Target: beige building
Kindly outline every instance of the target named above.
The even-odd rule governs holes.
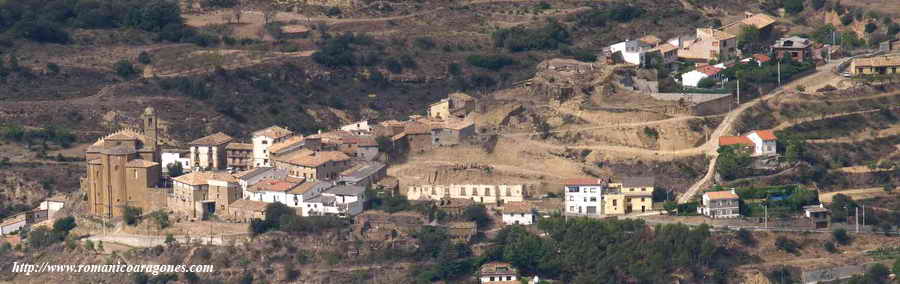
[[[301,150],[276,158],[274,161],[275,168],[287,170],[289,176],[300,177],[310,181],[319,180],[333,180],[337,179],[342,171],[350,167],[350,157],[339,151],[321,151]]]
[[[226,219],[239,222],[249,222],[253,219],[265,220],[265,209],[268,203],[243,199],[234,201],[228,208],[226,217]]]
[[[253,145],[246,143],[230,143],[225,147],[226,155],[226,161],[227,167],[237,171],[245,171],[250,169],[253,165],[252,157],[253,149]]]
[[[608,191],[602,196],[601,201],[604,210],[604,214],[615,215],[621,215],[636,212],[644,212],[652,210],[653,207],[652,194],[654,190],[654,178],[630,177],[623,177],[621,182],[608,184]]]
[[[702,63],[707,63],[712,60],[718,60],[721,58],[729,58],[737,56],[737,43],[735,35],[725,32],[710,28],[698,28],[696,31],[696,38],[692,40],[687,40],[679,44],[682,46],[678,51],[678,57],[683,60],[688,61]]]
[[[85,156],[87,163],[87,176],[81,179],[81,190],[85,193],[88,212],[92,215],[104,217],[122,217],[125,207],[135,207],[140,208],[147,212],[164,205],[166,190],[158,187],[161,182],[160,154],[158,144],[158,120],[153,108],[149,107],[142,114],[143,132],[129,129],[123,129],[100,139],[86,149]]]
[[[409,200],[438,200],[450,198],[461,199],[469,199],[479,203],[495,204],[499,202],[508,202],[523,201],[527,196],[527,191],[524,185],[513,185],[501,184],[497,185],[479,184],[463,184],[435,185],[427,184],[425,185],[414,185],[409,187],[406,195]]]
[[[175,178],[173,184],[173,194],[169,197],[168,204],[168,208],[179,214],[183,214],[192,218],[206,218],[210,215],[220,212],[227,215],[229,205],[233,202],[242,199],[242,190],[237,179],[227,172],[196,171]]]
[[[227,168],[226,151],[226,146],[233,141],[233,138],[221,132],[219,132],[208,136],[200,138],[189,143],[190,147],[190,152],[191,167],[194,169],[223,170]]]
[[[850,66],[850,70],[853,75],[885,75],[894,74],[892,75],[900,74],[900,56],[895,55],[893,56],[879,56],[867,58],[859,58],[852,61]]]

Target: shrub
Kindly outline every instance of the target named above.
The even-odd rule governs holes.
[[[338,15],[342,14],[342,12],[340,8],[336,7],[330,7],[330,8],[326,10],[325,14],[328,16],[338,16]]]
[[[715,86],[717,82],[717,81],[715,78],[711,77],[701,79],[698,83],[698,87],[701,88],[711,88]]]
[[[791,14],[796,14],[802,12],[804,8],[804,1],[802,0],[785,0],[784,5],[785,11]]]
[[[127,61],[129,60],[122,59],[115,63],[114,68],[115,72],[121,77],[125,78],[129,78],[137,73],[137,71],[131,62]]]
[[[799,248],[799,244],[797,242],[787,238],[783,236],[781,236],[776,239],[775,244],[776,247],[789,253],[797,253]]]
[[[12,28],[18,36],[24,38],[38,42],[64,44],[70,42],[69,34],[56,24],[45,21],[20,21]]]
[[[564,56],[574,57],[573,58],[579,61],[586,62],[594,62],[597,60],[597,56],[594,53],[587,50],[573,47],[565,47],[560,49],[560,54]]]
[[[137,59],[141,64],[150,64],[151,62],[151,58],[149,54],[145,51],[142,51],[139,55]]]
[[[505,29],[496,30],[492,35],[496,47],[503,47],[513,52],[517,52],[529,50],[548,50],[557,49],[562,44],[566,44],[570,42],[570,35],[566,28],[558,22],[554,20],[550,20],[543,27],[537,28],[526,28],[521,26]]]
[[[462,72],[460,65],[457,63],[450,63],[448,66],[448,72],[450,75],[457,76],[461,74]]]
[[[141,210],[138,208],[130,206],[126,206],[124,209],[123,218],[126,224],[129,225],[133,225],[131,226],[138,224],[140,221]]]
[[[749,230],[742,228],[740,228],[736,233],[735,235],[738,241],[739,241],[746,246],[755,246],[756,242],[756,241],[752,234]]]
[[[832,233],[834,240],[838,243],[842,245],[846,245],[850,242],[851,238],[848,233],[846,229],[840,228],[839,229],[835,229]]]
[[[518,64],[513,58],[503,55],[471,55],[466,58],[466,60],[470,65],[495,71],[497,71],[506,66]]]
[[[826,241],[824,244],[824,248],[827,252],[832,253],[836,253],[837,251],[836,247],[833,242],[829,241]]]
[[[47,70],[52,74],[58,74],[60,71],[60,66],[54,63],[47,63]]]
[[[646,127],[643,130],[644,134],[649,137],[654,139],[658,139],[659,135],[658,131],[654,128]]]
[[[418,48],[425,50],[429,50],[434,48],[435,44],[432,38],[430,37],[418,37],[414,39],[413,44],[415,46]]]
[[[69,216],[64,218],[58,219],[54,222],[53,227],[53,231],[63,232],[66,234],[77,226],[76,221],[75,223],[75,218],[71,216]]]

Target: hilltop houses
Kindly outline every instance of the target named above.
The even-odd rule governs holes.
[[[740,199],[734,190],[729,190],[725,191],[721,191],[705,192],[702,197],[702,201],[698,209],[699,214],[712,218],[736,218],[740,216]]]

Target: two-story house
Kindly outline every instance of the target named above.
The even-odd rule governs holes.
[[[738,146],[747,149],[752,150],[752,156],[771,156],[777,154],[777,138],[771,130],[755,130],[743,136],[721,136],[719,139],[719,146]]]
[[[227,168],[226,151],[226,145],[234,140],[233,138],[221,132],[219,132],[208,136],[200,138],[189,143],[190,149],[190,163],[192,169],[223,170]]]
[[[535,221],[535,211],[532,205],[526,201],[521,202],[511,202],[503,204],[502,213],[502,219],[505,224],[510,225],[532,225]]]
[[[205,218],[212,214],[227,211],[227,207],[233,202],[242,198],[242,192],[237,179],[227,172],[196,171],[174,178],[172,194],[167,198],[167,205],[169,209],[192,218]]]
[[[252,138],[253,150],[253,167],[265,167],[272,166],[269,149],[273,144],[278,143],[287,139],[295,134],[291,131],[279,126],[271,126],[267,128],[253,132]]]
[[[771,48],[775,58],[782,58],[789,57],[794,61],[799,62],[803,62],[812,57],[812,42],[808,39],[795,36],[783,38],[776,41],[774,45]]]
[[[481,283],[492,283],[496,284],[519,283],[518,278],[518,271],[510,263],[500,262],[490,262],[482,265],[478,274],[478,277]]]
[[[565,195],[565,214],[572,215],[598,216],[602,214],[601,203],[603,196],[603,190],[607,187],[609,180],[590,178],[580,178],[578,179],[572,179],[565,181],[564,193]],[[618,203],[621,201],[614,201],[613,202]]]
[[[646,63],[647,53],[655,47],[641,40],[628,40],[614,44],[609,47],[612,54],[621,54],[622,60],[627,63],[637,65],[641,65]]]
[[[733,189],[726,191],[705,192],[702,197],[702,204],[698,208],[698,213],[715,219],[720,218],[736,218],[740,216],[740,199]]]
[[[339,151],[312,151],[303,149],[299,151],[282,156],[280,156],[274,160],[274,167],[287,170],[290,176],[301,177],[307,180],[334,180],[338,178],[340,173],[351,166],[350,161],[350,157]]]

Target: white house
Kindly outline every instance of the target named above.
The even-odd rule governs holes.
[[[754,145],[754,156],[772,155],[776,155],[777,142],[777,138],[771,130],[757,130],[749,133],[746,137],[752,141]]]
[[[186,172],[192,170],[190,162],[189,151],[182,151],[164,150],[161,154],[161,164],[163,172],[168,172],[168,164],[179,163],[182,165],[182,169]]]
[[[581,178],[583,179],[572,179],[566,181],[564,190],[565,196],[565,214],[572,215],[576,215],[597,216],[602,214],[601,202],[602,198],[602,190],[609,182],[599,179]]]
[[[22,219],[12,219],[12,218],[0,223],[0,235],[7,235],[18,231],[27,226],[26,220]]]
[[[518,283],[518,271],[509,263],[495,261],[483,264],[480,269],[478,275],[480,283],[495,283],[499,284],[514,283]]]
[[[702,204],[698,208],[698,213],[711,218],[736,218],[740,216],[740,212],[739,197],[734,190],[725,191],[705,192],[702,197]]]
[[[712,77],[717,79],[721,77],[719,73],[725,69],[717,66],[706,65],[696,68],[695,70],[682,74],[682,80],[681,82],[683,86],[692,87],[698,87],[700,81],[706,78]]]
[[[269,154],[269,149],[273,144],[281,142],[294,135],[292,131],[286,129],[279,126],[271,126],[267,128],[253,132],[252,138],[253,150],[253,167],[271,167],[272,163]]]
[[[305,201],[305,205],[302,209],[302,216],[323,215],[335,215],[343,217],[354,216],[360,214],[363,210],[363,204],[366,198],[364,193],[366,189],[360,186],[348,185],[339,185],[327,189],[318,196],[312,198]]]
[[[503,204],[502,215],[502,219],[505,224],[510,225],[532,225],[535,220],[535,211],[531,204],[527,202],[511,202]]]
[[[346,131],[354,134],[359,135],[363,133],[370,132],[372,131],[372,123],[368,120],[362,120],[342,126],[340,130]]]
[[[57,211],[62,209],[65,205],[65,199],[61,198],[48,198],[41,202],[39,206],[39,210],[46,210],[51,218]]]
[[[248,188],[256,184],[262,180],[267,179],[282,179],[288,176],[288,171],[283,169],[279,169],[272,167],[259,167],[247,171],[241,172],[235,175],[244,193],[246,197]]]
[[[646,53],[654,46],[650,46],[643,42],[639,40],[626,40],[626,41],[614,44],[610,46],[610,52],[615,53],[620,52],[623,60],[628,63],[636,65],[641,65],[646,58]]]

